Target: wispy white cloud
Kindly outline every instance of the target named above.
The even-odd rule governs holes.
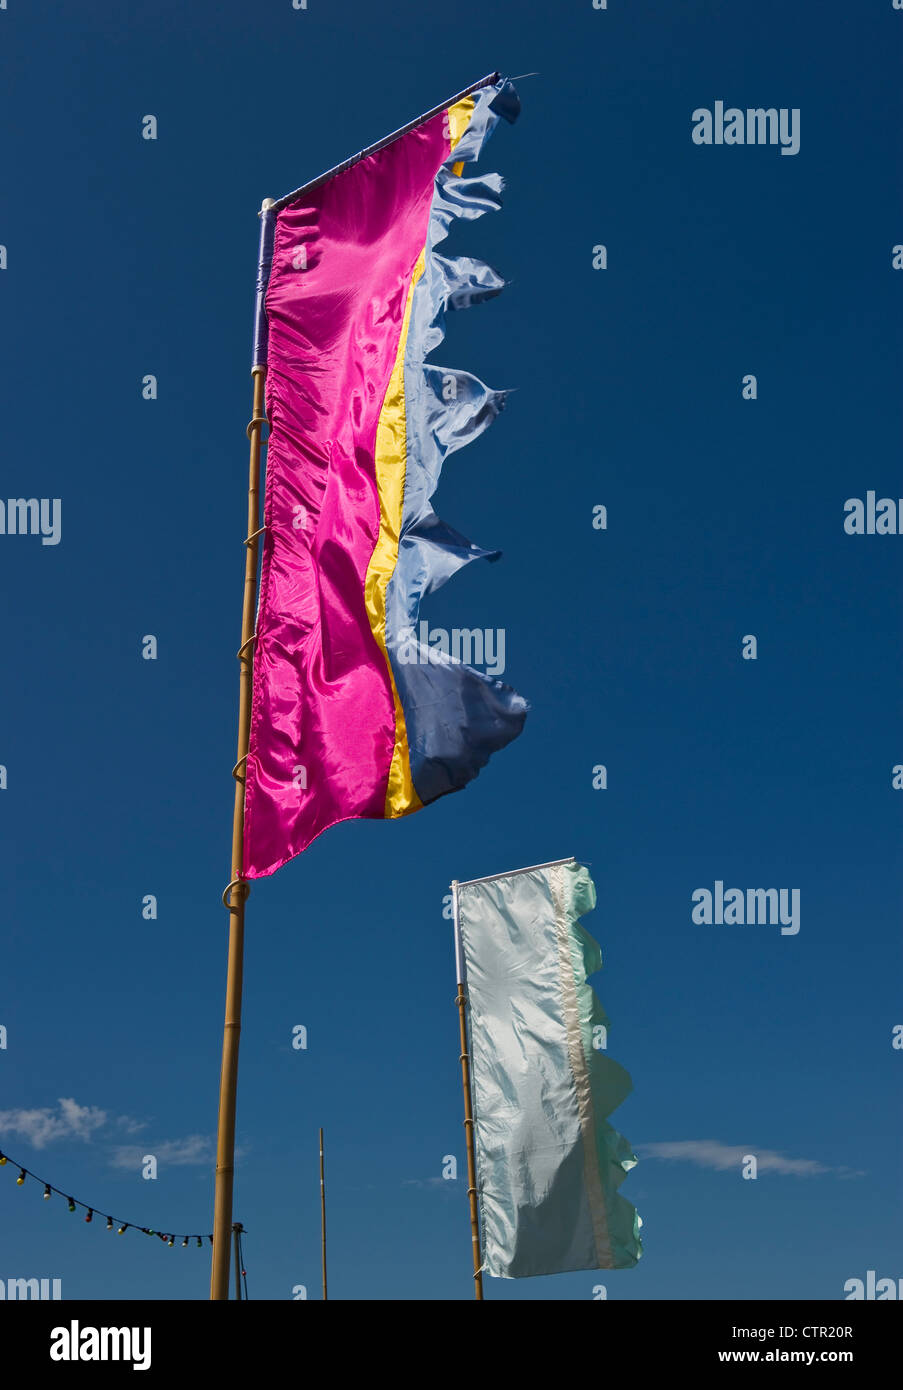
[[[864,1175],[860,1172],[843,1167],[832,1167],[814,1159],[794,1158],[772,1150],[758,1148],[754,1145],[729,1145],[716,1140],[686,1140],[680,1141],[650,1143],[638,1146],[640,1157],[670,1161],[689,1162],[698,1166],[719,1171],[739,1171],[746,1156],[752,1154],[756,1157],[758,1173],[770,1172],[800,1177],[807,1177],[828,1174],[846,1177]]]
[[[155,1143],[148,1141],[144,1146],[126,1145],[113,1146],[109,1152],[109,1161],[113,1167],[125,1169],[140,1168],[145,1155],[153,1155],[160,1166],[212,1165],[216,1156],[212,1139],[208,1136],[192,1135],[185,1138]]]
[[[127,1116],[121,1116],[116,1118],[115,1125],[129,1134],[135,1134],[147,1128],[148,1122],[139,1120],[133,1117]]]
[[[73,1098],[60,1098],[57,1107],[0,1111],[0,1134],[19,1136],[39,1150],[55,1140],[70,1138],[90,1141],[95,1132],[107,1123],[107,1112],[98,1107],[79,1105]]]
[[[61,1098],[56,1105],[29,1109],[22,1108],[0,1111],[0,1140],[9,1143],[15,1138],[21,1139],[38,1150],[58,1141],[75,1139],[89,1142],[98,1138],[110,1166],[121,1169],[140,1169],[145,1155],[153,1154],[161,1166],[214,1166],[215,1146],[211,1136],[194,1134],[178,1139],[155,1142],[145,1137],[141,1145],[111,1142],[123,1134],[135,1136],[147,1128],[149,1122],[125,1115],[113,1117],[102,1107],[81,1105],[72,1098]],[[242,1156],[242,1150],[236,1148],[236,1161]]]

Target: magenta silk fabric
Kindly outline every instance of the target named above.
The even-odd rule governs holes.
[[[377,424],[397,352],[411,277],[426,241],[435,176],[450,152],[441,114],[313,190],[278,213],[266,305],[269,338],[266,404],[271,425],[266,468],[265,520],[246,792],[243,874],[250,879],[272,873],[334,823],[353,817],[382,818],[395,736],[394,702],[386,660],[372,633],[364,602],[365,575],[378,537],[380,513],[374,463]]]

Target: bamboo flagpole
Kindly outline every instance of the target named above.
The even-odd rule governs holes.
[[[250,444],[244,591],[242,614],[241,645],[239,649],[239,708],[232,840],[231,879],[222,896],[230,915],[223,1047],[219,1099],[210,1299],[228,1300],[234,1166],[236,1100],[243,977],[244,914],[250,886],[242,877],[245,799],[245,766],[249,746],[259,544],[259,511],[261,428],[266,421],[264,403],[266,368],[259,351],[264,261],[273,199],[262,203],[254,361],[252,368],[253,390],[252,418],[246,430]]]
[[[464,1112],[468,1181],[468,1190],[474,1275],[474,1298],[479,1301],[483,1301],[482,1261],[477,1194],[474,1135],[474,1125],[470,1073],[470,1061],[467,1038],[465,970],[458,915],[458,881],[452,883],[457,990],[456,1003],[458,1007],[459,1021]]]
[[[327,1301],[327,1268],[326,1245],[326,1216],[325,1193],[325,1169],[324,1134],[322,1126],[319,1131],[320,1194],[321,1200],[321,1239],[323,1300]]]

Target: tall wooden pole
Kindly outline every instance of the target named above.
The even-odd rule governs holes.
[[[320,1127],[319,1132],[320,1193],[321,1203],[321,1237],[323,1301],[327,1300],[327,1268],[326,1245],[326,1221],[324,1132]]]
[[[250,885],[242,878],[246,767],[250,730],[259,536],[259,507],[261,428],[265,422],[264,397],[266,367],[255,362],[252,369],[253,389],[253,411],[247,431],[250,444],[245,569],[241,640],[239,651],[239,708],[232,843],[231,880],[222,897],[230,915],[224,1032],[219,1100],[212,1259],[210,1299],[227,1301],[232,1221],[236,1104],[243,975],[244,911]],[[271,206],[272,200],[265,200],[262,211]]]
[[[464,1098],[464,1123],[465,1129],[471,1235],[474,1273],[474,1295],[476,1300],[483,1301],[482,1262],[477,1195],[473,1116],[470,1071],[470,1061],[467,1041],[465,971],[458,919],[458,885],[456,881],[452,885],[456,960],[457,986],[456,1002],[458,1007],[460,1038],[460,1057]]]

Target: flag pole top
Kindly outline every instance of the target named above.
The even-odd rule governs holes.
[[[280,211],[299,197],[311,192],[333,177],[382,149],[457,103],[483,89],[503,81],[502,74],[496,70],[372,145],[361,151],[299,188],[275,201],[271,206]]]

